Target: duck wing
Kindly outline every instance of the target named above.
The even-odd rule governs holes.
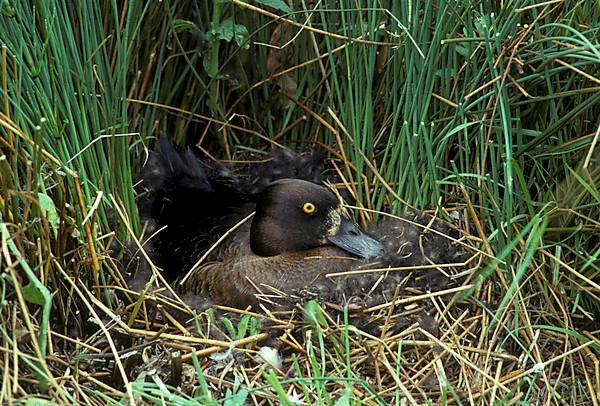
[[[159,140],[157,152],[153,153],[144,168],[136,189],[138,196],[138,207],[141,220],[147,225],[146,236],[157,233],[146,245],[155,263],[163,269],[168,280],[173,280],[186,273],[205,252],[222,236],[254,210],[259,195],[263,189],[273,182],[285,178],[295,178],[320,183],[335,175],[329,174],[325,154],[321,150],[299,155],[287,150],[278,150],[265,155],[247,154],[234,161],[222,162],[205,159],[189,147],[177,148],[164,137]],[[248,239],[250,224],[249,220],[220,245],[226,248],[228,244],[239,244]],[[223,250],[215,250],[209,261],[222,257]]]

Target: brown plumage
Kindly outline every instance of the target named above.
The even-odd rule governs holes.
[[[327,280],[326,274],[338,269],[350,269],[358,261],[342,250],[334,247],[323,247],[297,252],[285,253],[270,257],[262,257],[250,252],[243,254],[238,251],[222,262],[212,262],[201,267],[191,275],[190,279],[181,289],[186,293],[191,293],[207,298],[214,304],[243,308],[250,306],[258,308],[259,301],[270,307],[285,308],[297,301],[305,300],[310,298],[329,299],[333,296],[333,284]]]
[[[246,224],[236,231],[218,247],[207,262],[191,273],[181,288],[182,291],[210,299],[215,304],[243,307],[257,305],[260,297],[266,302],[279,303],[280,307],[302,297],[329,298],[335,290],[334,283],[325,276],[332,271],[347,270],[361,262],[356,256],[371,258],[379,256],[384,247],[344,215],[340,202],[331,191],[322,186],[298,179],[284,179],[271,183],[260,195],[250,227]]]
[[[457,261],[462,253],[444,234],[448,229],[438,222],[428,227],[429,216],[417,216],[387,220],[371,228],[374,239],[343,217],[340,204],[332,192],[323,187],[303,181],[289,179],[276,182],[264,190],[259,199],[251,226],[238,230],[211,256],[211,260],[192,272],[181,290],[208,299],[210,303],[237,307],[258,306],[259,302],[275,310],[292,308],[296,303],[310,299],[339,304],[350,303],[359,308],[391,300],[397,287],[423,286],[434,290],[448,286],[452,282],[438,270],[432,268],[409,271],[385,270],[391,267],[412,267]],[[307,201],[317,208],[310,216],[301,209]],[[351,224],[351,230],[345,230],[342,225]]]
[[[262,304],[274,310],[291,308],[297,303],[312,299],[342,305],[348,303],[360,308],[390,300],[399,285],[403,289],[416,286],[438,290],[446,287],[452,282],[436,268],[398,271],[386,271],[390,267],[405,267],[458,262],[464,254],[446,235],[451,234],[449,227],[437,221],[430,224],[430,216],[414,215],[385,221],[374,226],[366,233],[347,217],[338,198],[327,188],[305,180],[283,179],[272,181],[254,193],[239,192],[245,188],[230,179],[225,187],[193,160],[189,153],[177,153],[168,143],[161,145],[161,164],[153,171],[159,186],[150,185],[146,216],[155,228],[167,226],[167,233],[158,235],[152,248],[155,259],[175,280],[175,286],[183,293],[197,298],[202,307],[217,304],[242,308]],[[181,279],[212,243],[253,209],[257,210],[254,217],[235,230],[180,284]],[[182,205],[196,209],[193,222],[186,221]],[[372,268],[380,271],[354,274]],[[186,180],[184,186],[176,182],[182,179]]]

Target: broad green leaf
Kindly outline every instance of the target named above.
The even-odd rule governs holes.
[[[237,393],[224,399],[223,405],[225,406],[229,406],[242,405],[246,403],[246,400],[249,393],[247,389],[240,389]]]
[[[218,27],[214,31],[214,32],[220,40],[224,40],[228,42],[235,38],[235,41],[238,46],[243,46],[249,36],[249,33],[247,29],[244,25],[234,24],[233,19],[229,18],[220,23]]]
[[[284,1],[280,0],[256,0],[256,3],[282,11],[286,13],[291,13],[292,11],[289,7]]]
[[[43,306],[45,302],[43,294],[38,287],[34,284],[30,282],[25,286],[23,288],[23,292],[25,300],[31,303]]]
[[[60,220],[57,212],[56,207],[52,199],[47,195],[43,193],[38,193],[38,201],[43,214],[46,218],[52,230],[55,238],[57,235]]]
[[[340,398],[337,399],[335,403],[335,406],[349,406],[350,404],[350,400],[351,390],[347,389],[346,389]]]
[[[232,322],[228,318],[224,317],[220,317],[220,320],[225,327],[227,331],[230,336],[235,337],[236,333],[236,330]]]
[[[239,323],[238,322],[237,334],[236,339],[241,339],[245,337],[248,330],[249,323],[251,318],[252,317],[248,315],[244,315],[241,319]]]

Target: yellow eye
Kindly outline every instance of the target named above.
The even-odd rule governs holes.
[[[316,206],[312,203],[308,202],[303,205],[303,211],[307,214],[311,214],[315,212],[316,208]]]

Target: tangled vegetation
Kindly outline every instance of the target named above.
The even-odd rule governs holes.
[[[598,404],[600,400],[599,282],[600,264],[600,9],[597,2],[568,0],[554,1],[330,1],[278,0],[193,2],[176,0],[111,2],[0,0],[0,404],[27,401],[87,404],[127,403],[280,404]],[[130,290],[121,271],[116,241],[144,241],[144,229],[138,218],[133,183],[157,138],[165,134],[177,142],[198,146],[209,156],[231,160],[248,151],[258,154],[285,146],[297,151],[324,148],[359,206],[360,221],[373,221],[372,212],[398,213],[410,206],[458,221],[472,255],[461,286],[441,293],[418,292],[371,311],[386,321],[378,337],[349,324],[347,308],[332,313],[311,302],[295,320],[241,310],[237,318],[220,320],[224,339],[216,339],[205,330],[214,313],[198,315],[192,331],[170,315],[177,303],[162,297],[160,284],[138,293]],[[438,335],[417,321],[401,331],[390,333],[385,326],[394,317],[410,318],[424,304],[433,309]],[[283,362],[273,367],[257,355],[270,333],[263,330],[266,321],[277,330]]]

